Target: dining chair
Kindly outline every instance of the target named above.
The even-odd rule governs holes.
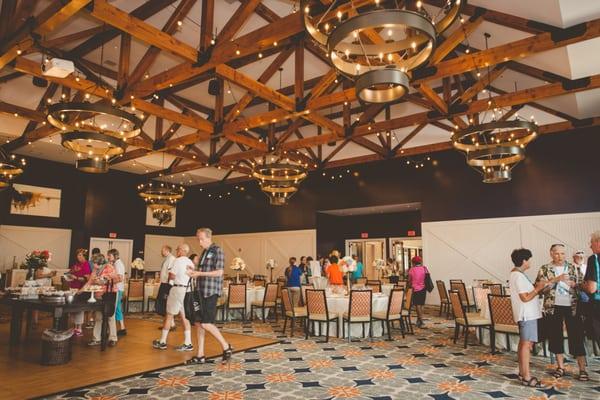
[[[263,322],[266,322],[266,311],[272,309],[275,314],[275,320],[277,323],[278,319],[276,309],[277,305],[277,301],[278,285],[275,283],[269,283],[266,287],[264,294],[263,299],[259,301],[253,301],[251,304],[251,320],[255,319],[254,318],[254,309],[256,308],[262,310],[262,316]]]
[[[366,287],[372,289],[373,293],[381,293],[382,289],[382,284],[380,280],[368,280],[366,284]]]
[[[469,328],[474,327],[478,328],[480,333],[479,336],[481,341],[481,330],[484,326],[491,329],[491,321],[487,319],[482,318],[479,313],[466,313],[463,305],[458,290],[449,290],[449,297],[455,317],[455,321],[454,344],[457,341],[459,334],[460,327],[463,326],[464,338],[464,347],[466,350],[468,342]]]
[[[381,321],[382,327],[382,331],[385,332],[384,325],[387,327],[388,336],[388,340],[392,341],[391,331],[394,321],[400,321],[400,327],[403,339],[405,336],[404,324],[402,322],[402,311],[404,300],[404,289],[393,288],[390,293],[387,309],[386,311],[373,312],[372,315],[374,321]]]
[[[265,287],[266,283],[266,280],[261,278],[253,278],[253,283],[255,287]]]
[[[301,287],[301,293],[300,301],[301,305],[306,306],[306,291],[310,289],[314,289],[314,286],[311,284],[302,284]]]
[[[129,307],[130,303],[142,303],[141,312],[144,313],[145,309],[145,292],[145,285],[143,279],[129,279],[128,284],[127,296],[126,303],[125,312],[129,314]]]
[[[371,322],[372,318],[372,297],[373,293],[372,290],[351,290],[350,293],[348,311],[343,313],[342,318],[342,337],[345,337],[345,328],[347,323],[348,333],[348,342],[351,342],[351,324],[356,323],[361,323],[363,330],[363,339],[365,336],[365,323],[369,323],[369,336],[372,340],[372,326]]]
[[[451,288],[449,289],[458,291],[462,306],[466,308],[467,312],[471,310],[471,308],[477,308],[473,306],[475,305],[471,305],[470,302],[467,292],[466,287],[464,282],[456,280],[450,280],[450,284]]]
[[[498,295],[500,296],[504,294],[503,288],[502,284],[496,283],[492,284],[483,284],[482,286],[490,289],[490,294],[494,295]]]
[[[395,287],[398,288],[406,290],[407,286],[408,288],[408,284],[407,280],[399,280],[397,284],[395,284]]]
[[[356,280],[356,284],[359,285],[366,285],[366,284],[368,280],[366,277],[360,277],[362,278],[357,278]]]
[[[247,305],[246,292],[247,288],[245,283],[237,284],[231,283],[228,288],[227,311],[227,320],[229,320],[229,311],[239,310],[241,314],[243,323],[246,321],[246,315]]]
[[[446,318],[448,319],[449,318],[450,310],[450,303],[444,281],[440,280],[437,280],[436,283],[440,299],[440,309],[439,316],[441,317],[443,312],[446,312]]]
[[[282,305],[283,309],[282,311],[284,319],[284,324],[282,333],[285,335],[287,324],[288,319],[291,319],[290,336],[294,336],[294,328],[296,319],[299,319],[303,324],[306,330],[306,322],[307,312],[305,307],[293,307],[290,292],[287,288],[283,287],[281,291],[282,293]]]
[[[412,298],[413,292],[413,288],[404,289],[404,300],[402,309],[401,314],[402,318],[401,319],[401,325],[403,325],[408,333],[414,334],[414,332],[411,317]]]
[[[157,295],[158,297],[159,284],[155,284],[152,293],[148,294],[146,305],[146,309],[149,313],[150,311],[150,307],[151,301],[154,305],[153,311],[155,311],[156,303]]]
[[[307,326],[305,339],[308,339],[310,332],[311,323],[312,321],[313,335],[315,334],[315,322],[319,327],[319,333],[321,333],[321,323],[325,323],[326,327],[326,337],[325,342],[328,342],[329,338],[329,323],[334,320],[336,324],[336,331],[339,335],[339,319],[337,314],[329,312],[326,300],[325,290],[307,289],[306,292],[307,314],[307,318],[306,322]]]
[[[514,320],[511,299],[509,295],[499,295],[490,293],[488,296],[488,304],[491,322],[490,339],[491,350],[492,354],[496,354],[496,343],[495,339],[496,333],[505,333],[506,337],[506,347],[509,352],[510,350],[510,335],[519,335],[519,330],[518,325]]]

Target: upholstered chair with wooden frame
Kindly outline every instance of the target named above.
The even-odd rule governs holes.
[[[257,277],[253,278],[253,283],[255,287],[265,287],[266,283],[266,280],[261,278],[255,278]]]
[[[246,299],[246,284],[244,283],[239,284],[235,283],[231,283],[228,288],[227,311],[227,321],[230,317],[229,312],[237,310],[241,313],[242,321],[245,322],[246,320],[246,312],[247,308]]]
[[[287,324],[288,319],[292,320],[291,321],[290,334],[293,338],[294,332],[294,328],[296,319],[300,320],[303,324],[305,330],[306,328],[306,319],[307,315],[306,308],[302,307],[293,307],[290,292],[287,288],[282,288],[281,292],[282,296],[282,304],[283,310],[284,324],[282,333],[285,335]]]
[[[251,303],[251,319],[254,320],[254,309],[261,309],[263,322],[266,322],[266,311],[272,309],[275,315],[275,321],[278,322],[277,309],[276,311],[277,303],[277,299],[278,287],[277,283],[269,283],[266,287],[264,294],[263,299],[259,301],[255,301]]]
[[[446,318],[449,318],[451,306],[450,305],[447,292],[444,281],[440,280],[437,280],[436,283],[440,299],[440,309],[439,316],[441,317],[444,312],[446,313]]]
[[[487,319],[482,318],[479,313],[466,313],[458,291],[454,290],[449,290],[449,297],[455,318],[454,344],[457,341],[459,334],[460,327],[463,326],[464,338],[464,347],[466,350],[468,342],[469,328],[474,327],[478,328],[480,332],[480,339],[481,337],[481,329],[485,327],[491,329],[491,321]]]
[[[510,350],[510,334],[519,336],[519,330],[518,325],[514,320],[511,300],[510,295],[497,295],[489,293],[488,296],[488,303],[490,314],[491,323],[490,342],[492,354],[496,354],[496,333],[504,333],[506,336],[506,347],[509,352]]]
[[[145,284],[143,279],[129,279],[128,284],[127,296],[126,301],[125,313],[129,313],[129,307],[130,303],[141,303],[141,312],[144,313],[145,309]]]
[[[483,287],[486,287],[490,289],[490,294],[494,295],[498,295],[500,296],[504,294],[503,288],[502,284],[496,283],[492,284],[483,284]]]
[[[345,329],[347,323],[348,333],[348,342],[351,342],[351,324],[356,323],[362,323],[363,339],[365,336],[365,324],[369,324],[369,337],[372,339],[372,290],[351,290],[350,294],[348,312],[344,312],[342,316],[342,337],[345,337]]]
[[[392,341],[391,330],[394,321],[400,321],[400,326],[402,337],[405,338],[405,332],[404,325],[402,322],[402,310],[404,302],[404,289],[393,288],[390,293],[387,310],[379,312],[373,312],[373,321],[381,321],[382,325],[382,331],[385,332],[385,328],[387,328],[388,336],[388,340]]]
[[[395,287],[398,288],[406,290],[408,286],[408,281],[406,280],[399,280],[397,284],[395,284]]]
[[[414,334],[414,332],[411,317],[412,298],[413,290],[412,288],[408,288],[404,290],[404,300],[401,315],[402,316],[401,323],[408,333]]]
[[[380,280],[368,280],[366,284],[366,287],[371,289],[373,292],[374,293],[381,293],[382,289],[382,284]]]
[[[319,332],[321,332],[321,325],[325,324],[326,327],[325,332],[326,337],[325,341],[328,342],[329,338],[329,326],[330,322],[334,321],[336,325],[336,332],[339,332],[339,319],[337,314],[329,312],[326,300],[325,290],[307,289],[305,293],[306,298],[307,322],[306,336],[305,339],[308,339],[312,321],[313,336],[315,332],[315,322],[319,327]]]
[[[471,304],[467,292],[466,287],[464,282],[455,280],[450,280],[450,290],[458,291],[462,306],[469,312],[473,307],[473,311],[476,311],[476,306]]]
[[[359,285],[365,285],[366,287],[366,284],[368,280],[369,279],[365,277],[361,277],[356,279],[356,284]]]
[[[309,290],[314,289],[314,286],[311,284],[303,284],[301,285],[300,298],[300,305],[305,306],[306,306],[306,291]]]

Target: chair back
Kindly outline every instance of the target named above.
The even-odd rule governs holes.
[[[263,299],[263,305],[268,302],[276,303],[278,292],[279,287],[277,283],[267,283]]]
[[[494,295],[500,295],[500,296],[504,294],[503,292],[503,288],[502,284],[498,284],[483,284],[483,287],[486,287],[490,289],[490,293]]]
[[[281,290],[282,298],[282,302],[284,309],[285,312],[291,312],[293,313],[294,311],[291,300],[290,295],[288,288],[284,287]]]
[[[328,317],[328,309],[326,299],[325,290],[307,289],[306,292],[306,297],[307,313],[309,320],[311,315],[311,314],[324,315]]]
[[[408,288],[408,284],[407,280],[399,280],[397,284],[396,285],[397,288],[400,288],[406,290],[407,286]]]
[[[411,307],[412,305],[412,301],[413,289],[411,288],[406,288],[408,289],[404,289],[404,300],[403,309],[409,312],[410,312]]]
[[[368,318],[370,322],[372,314],[372,290],[351,290],[350,294],[349,307],[348,315],[350,320],[355,319],[364,319]]]
[[[382,277],[381,279],[381,283],[383,284],[387,284],[391,283],[390,281],[390,277]]]
[[[481,311],[482,309],[486,309],[488,306],[488,294],[490,294],[490,288],[485,286],[481,287],[473,287],[472,289],[473,299],[474,305],[477,311]]]
[[[265,287],[266,281],[263,279],[257,278],[259,279],[255,278],[254,277],[253,282],[254,286],[257,287]]]
[[[373,293],[381,293],[381,291],[382,285],[380,280],[368,280],[366,284],[366,287],[372,289]]]
[[[228,306],[234,305],[237,306],[242,305],[246,308],[246,283],[240,284],[230,284],[228,288]]]
[[[281,289],[285,286],[285,283],[280,281],[278,281],[276,282],[277,288],[277,299],[281,299],[282,297]]]
[[[387,316],[388,320],[391,315],[399,315],[401,314],[404,302],[404,297],[405,293],[404,289],[393,288],[390,293],[387,312]]]
[[[449,290],[448,294],[449,296],[450,303],[452,307],[453,312],[456,318],[461,318],[465,319],[466,316],[463,308],[460,296],[458,291],[454,290]]]
[[[356,284],[361,285],[366,285],[366,284],[368,280],[366,277],[361,277],[356,279]]]
[[[144,280],[142,279],[130,279],[128,282],[128,291],[127,295],[129,300],[139,299],[143,299],[144,297]]]
[[[306,304],[306,291],[310,289],[314,289],[314,287],[312,284],[306,285],[307,284],[302,284],[301,287],[301,298],[302,304]]]
[[[516,326],[517,324],[514,320],[511,299],[509,295],[502,295],[488,294],[488,303],[492,325],[511,325]]]
[[[464,282],[455,280],[451,280],[450,282],[451,290],[457,291],[459,294],[461,303],[466,305],[468,308],[470,305],[469,300]]]
[[[463,282],[462,279],[450,279],[450,281],[449,279],[450,283],[455,282],[461,283]]]
[[[438,290],[439,296],[442,303],[446,303],[449,302],[448,297],[447,291],[446,290],[445,283],[441,280],[437,280],[436,283]]]

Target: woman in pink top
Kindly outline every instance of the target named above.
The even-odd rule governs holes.
[[[416,256],[411,259],[412,266],[408,272],[408,282],[413,291],[412,298],[412,303],[415,307],[417,312],[417,327],[423,328],[424,324],[422,318],[423,314],[423,306],[425,302],[427,292],[425,282],[426,274],[428,271],[426,267],[422,265],[422,259],[420,256]]]
[[[75,289],[81,289],[88,280],[91,273],[89,263],[86,257],[87,255],[87,250],[83,249],[77,249],[76,254],[77,262],[71,267],[68,275],[70,279],[69,284],[70,288]],[[74,336],[83,336],[81,328],[84,317],[84,311],[74,314]]]

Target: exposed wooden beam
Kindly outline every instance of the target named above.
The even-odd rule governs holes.
[[[493,82],[496,79],[502,75],[506,69],[506,65],[500,64],[490,71],[489,74],[487,73],[478,80],[474,85],[470,87],[462,94],[458,97],[457,101],[463,103],[467,102],[472,99],[476,97],[479,92],[480,92]]]
[[[131,48],[131,35],[123,33],[121,36],[120,47],[119,65],[118,72],[117,87],[120,89],[126,88],[129,72]]]
[[[56,92],[58,88],[58,84],[53,82],[49,84],[45,92],[41,98],[35,111],[41,112],[44,110],[47,104],[47,99],[52,98]],[[31,120],[27,125],[22,134],[22,136],[34,130],[38,126],[39,121]]]
[[[354,137],[350,139],[355,143],[369,150],[382,157],[385,157],[387,154],[387,150],[383,147],[379,145],[376,144],[368,139],[364,137]]]
[[[448,114],[448,106],[440,96],[426,83],[421,84],[416,87],[420,93],[432,103],[437,110],[444,114]]]
[[[217,42],[223,42],[231,40],[247,21],[249,17],[253,14],[256,8],[261,2],[261,0],[245,0],[230,18],[222,29],[217,38]]]
[[[17,0],[3,0],[0,11],[0,40],[3,40],[9,32],[9,28],[15,25],[11,24],[11,20],[16,12],[17,8]]]
[[[435,65],[441,61],[457,47],[462,42],[479,27],[484,20],[483,15],[478,15],[459,25],[459,27],[447,37],[444,40],[436,49],[429,62],[429,65]]]
[[[32,121],[36,121],[38,123],[42,122],[46,120],[46,115],[42,112],[37,110],[33,110],[8,103],[0,101],[0,113],[8,116],[21,118]]]
[[[126,32],[140,40],[192,62],[196,62],[198,58],[198,51],[193,47],[187,44],[141,20],[111,5],[105,0],[94,0],[94,6],[91,15],[98,19],[123,31]]]
[[[213,124],[209,121],[201,117],[188,115],[177,112],[137,98],[132,100],[132,104],[135,108],[152,115],[172,121],[180,124],[186,126],[197,129],[202,132],[211,133],[214,131]]]
[[[59,37],[53,39],[49,39],[42,42],[43,46],[47,48],[59,48],[67,44],[84,39],[90,36],[100,33],[104,30],[104,26],[97,26],[91,28],[79,31]]]
[[[201,0],[202,2],[201,24],[200,31],[200,51],[204,52],[211,46],[211,42],[213,38],[214,20],[215,0]]]
[[[395,146],[392,150],[392,154],[396,154],[411,140],[426,127],[427,124],[420,124],[414,129]]]
[[[301,101],[304,96],[304,40],[300,40],[296,43],[295,50],[294,87],[295,102],[297,104]]]

